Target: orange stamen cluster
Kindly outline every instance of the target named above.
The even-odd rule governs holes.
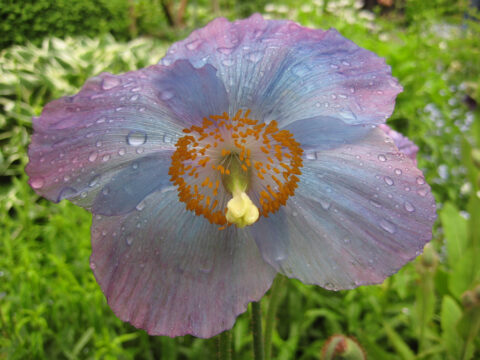
[[[177,141],[169,173],[171,180],[178,188],[179,200],[185,203],[187,209],[204,216],[213,224],[226,225],[226,204],[231,198],[231,189],[226,189],[224,185],[230,176],[235,176],[231,163],[233,156],[248,180],[246,187],[247,193],[252,192],[252,197],[263,216],[276,212],[295,191],[301,172],[303,150],[288,130],[279,130],[276,121],[272,121],[268,124],[261,123],[248,117],[250,110],[243,113],[240,109],[232,119],[225,113],[204,118],[201,126],[195,125],[183,130],[186,135]]]

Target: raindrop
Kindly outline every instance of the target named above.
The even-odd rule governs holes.
[[[160,92],[160,98],[165,101],[169,100],[174,97],[174,93],[171,91],[167,90]]]
[[[132,236],[127,236],[126,241],[126,242],[128,246],[132,245],[133,241],[134,240]]]
[[[230,55],[233,51],[236,48],[230,47],[232,48],[225,47],[221,47],[217,49],[217,53],[218,52],[225,55]]]
[[[397,167],[394,171],[395,174],[397,175],[401,175],[402,174],[402,170],[398,168]]]
[[[351,240],[348,238],[344,238],[343,241],[345,244],[350,244]]]
[[[102,117],[96,120],[97,125],[98,124],[103,123],[107,120],[106,119],[105,117]]]
[[[329,209],[331,205],[330,203],[324,200],[320,200],[320,203],[321,207],[325,210],[329,210]]]
[[[381,154],[379,155],[378,156],[378,160],[384,162],[387,160],[386,156],[382,154]]]
[[[339,113],[339,115],[343,118],[347,120],[356,120],[357,118],[355,114],[350,110],[341,110]]]
[[[110,189],[108,187],[104,187],[102,190],[102,194],[106,196],[110,193]]]
[[[135,87],[131,89],[131,92],[137,92],[141,90],[141,87]]]
[[[132,165],[132,167],[134,170],[138,169],[138,163],[134,162]]]
[[[110,155],[108,154],[107,154],[103,156],[102,161],[106,162],[107,161],[110,159]]]
[[[45,182],[44,183],[44,179],[42,177],[38,177],[31,180],[31,186],[35,189],[39,189],[43,187]]]
[[[295,75],[299,77],[301,77],[305,75],[309,70],[305,64],[301,63],[295,65],[291,68],[291,72]]]
[[[88,187],[93,187],[97,184],[100,177],[98,175],[94,177],[93,177],[90,181],[88,185],[90,186]]]
[[[375,207],[377,208],[381,208],[382,207],[381,204],[373,200],[369,200],[370,204],[371,204]]]
[[[247,53],[246,59],[251,62],[255,63],[259,62],[262,58],[263,56],[263,52],[261,51],[255,51],[248,54]]]
[[[65,175],[64,177],[64,181],[67,182],[72,178],[68,175]]]
[[[138,154],[142,154],[144,152],[144,148],[143,147],[139,147],[136,149],[136,153]]]
[[[332,64],[329,66],[334,69],[338,69],[340,67],[336,66],[338,65]]]
[[[355,90],[352,86],[350,89],[351,94],[352,93],[356,92],[355,91]]]
[[[342,64],[346,66],[350,66],[351,64],[350,63],[346,61],[342,61]]]
[[[223,59],[222,62],[223,65],[228,67],[234,65],[234,63],[235,63],[233,59],[227,58],[229,59]]]
[[[127,136],[127,143],[132,146],[138,146],[142,145],[146,142],[147,138],[147,136],[145,133],[138,131],[131,131]]]
[[[421,197],[425,197],[427,193],[427,190],[425,189],[419,189],[417,192],[417,194],[421,196]]]
[[[385,176],[384,179],[385,183],[390,186],[394,184],[394,183],[393,179],[387,176]]]
[[[320,102],[316,102],[315,106],[318,107],[322,106],[321,105],[321,103]]]
[[[417,184],[421,185],[425,184],[425,181],[423,177],[417,177],[416,181],[417,183]]]
[[[124,156],[126,152],[124,148],[120,148],[118,151],[118,155],[123,156]]]
[[[411,212],[415,211],[415,208],[410,202],[406,201],[405,200],[404,206],[406,210],[406,211]]]
[[[102,146],[102,142],[100,140],[96,142],[96,147],[101,147]]]
[[[97,269],[96,268],[96,264],[92,261],[90,261],[90,268],[93,270]]]
[[[96,151],[94,151],[90,153],[88,159],[90,162],[94,162],[97,158],[98,154]]]
[[[324,103],[325,108],[328,108],[329,107],[329,103],[327,102]]]
[[[104,79],[102,83],[102,87],[104,90],[108,90],[113,88],[119,85],[120,84],[120,80],[114,77],[108,77]]]
[[[200,46],[202,42],[200,39],[197,39],[192,41],[187,44],[186,43],[186,48],[189,50],[193,51],[194,50]]]
[[[136,101],[139,97],[139,95],[137,94],[130,97],[131,102],[132,101]]]
[[[295,211],[293,211],[292,214],[293,217],[295,217],[299,214]]]
[[[389,221],[385,219],[382,219],[380,222],[380,224],[381,228],[391,234],[393,234],[396,232],[396,228],[395,224],[394,224]]]
[[[409,192],[410,191],[410,187],[406,186],[405,189],[405,191]]]
[[[316,154],[315,152],[308,152],[307,154],[306,152],[306,156],[305,154],[307,160],[315,160],[317,159]]]
[[[145,208],[145,202],[141,201],[143,202],[141,202],[136,206],[136,210],[141,211]]]
[[[337,97],[335,94],[331,94],[332,99],[336,99]]]

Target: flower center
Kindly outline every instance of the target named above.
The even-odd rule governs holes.
[[[185,203],[187,209],[205,217],[212,223],[222,225],[234,224],[241,227],[251,224],[257,220],[259,215],[267,217],[278,210],[293,195],[299,179],[303,151],[288,130],[279,130],[275,120],[267,124],[249,118],[250,109],[244,112],[240,109],[232,119],[225,113],[204,118],[201,126],[194,125],[182,131],[186,134],[177,141],[169,173],[171,180],[178,188],[179,200]]]

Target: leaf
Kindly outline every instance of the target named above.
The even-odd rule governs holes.
[[[462,316],[462,309],[452,297],[447,295],[442,298],[441,313],[441,317],[442,339],[448,355],[448,358],[453,360],[460,359],[461,354],[464,342],[457,330],[457,326]]]

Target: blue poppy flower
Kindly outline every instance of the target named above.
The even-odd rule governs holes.
[[[383,124],[394,110],[395,96],[402,90],[383,59],[342,37],[338,32],[308,29],[290,21],[271,21],[257,15],[231,23],[221,18],[192,33],[187,39],[174,44],[158,65],[120,75],[102,74],[89,80],[78,94],[51,102],[34,121],[34,132],[29,150],[30,162],[26,168],[33,190],[55,203],[65,198],[93,213],[91,267],[113,311],[122,319],[154,335],[210,337],[233,326],[236,316],[245,311],[248,303],[261,299],[278,273],[332,290],[355,288],[360,285],[380,283],[418,255],[431,238],[436,206],[429,187],[414,162],[402,153],[378,125]]]

